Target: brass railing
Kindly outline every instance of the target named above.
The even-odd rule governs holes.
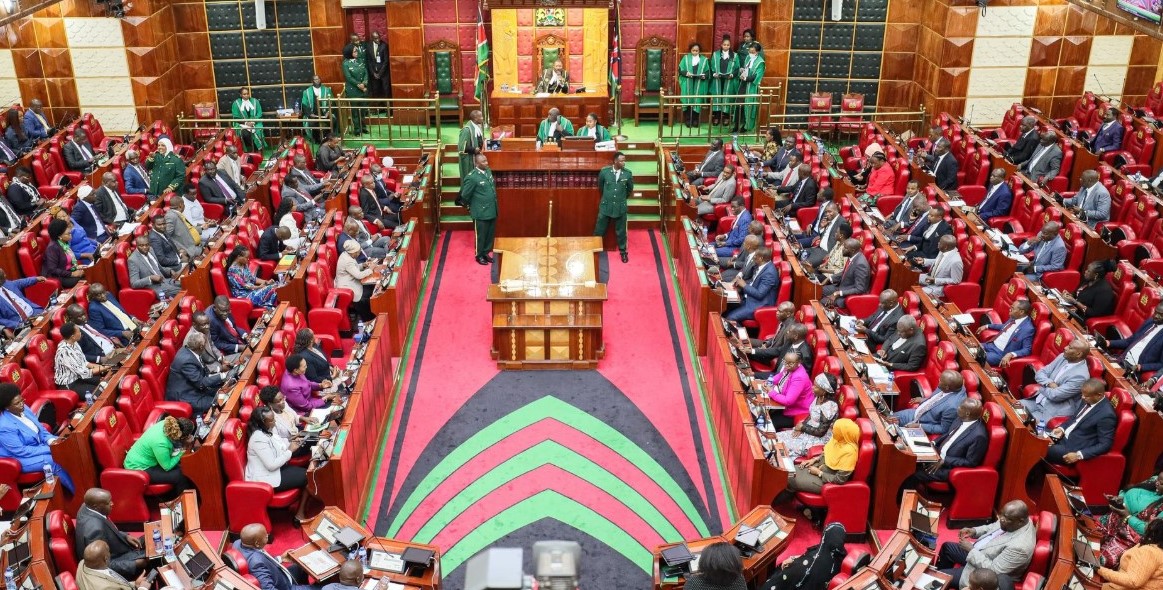
[[[720,137],[732,134],[735,122],[744,117],[741,108],[757,106],[756,127],[745,134],[759,137],[769,116],[779,110],[782,96],[782,86],[778,84],[774,86],[761,86],[757,94],[716,95],[710,94],[686,95],[669,94],[664,91],[660,93],[660,113],[658,117],[658,140],[663,141],[678,141],[683,139]],[[701,110],[700,123],[697,127],[687,127],[684,112],[685,108],[697,108]],[[715,107],[726,104],[732,116],[716,124],[712,124],[712,112]]]
[[[828,113],[769,113],[763,128],[772,127],[810,130],[813,134],[836,135],[859,133],[859,128],[848,122],[844,128],[837,127],[841,118],[857,119],[860,128],[866,123],[875,122],[883,124],[887,129],[900,134],[909,131],[915,134],[924,134],[930,121],[924,105],[920,105],[917,110],[891,108],[853,113],[842,113],[835,111]],[[823,118],[826,119],[823,129],[810,124]],[[788,105],[787,106],[805,107],[808,105]]]
[[[330,131],[330,124],[324,119],[304,119],[296,117],[265,117],[258,119],[247,119],[254,122],[263,124],[261,132],[267,146],[277,145],[281,138],[288,138],[315,130]],[[236,127],[239,121],[229,116],[210,118],[191,118],[183,113],[178,116],[177,125],[178,143],[185,144],[194,144],[197,131],[208,131],[216,133],[219,129]]]
[[[392,145],[398,142],[433,141],[439,140],[442,127],[446,123],[459,124],[459,119],[441,112],[439,97],[409,98],[350,98],[341,96],[321,100],[321,107],[336,112],[338,129],[345,137],[352,136],[356,130],[354,115],[361,114],[365,117],[363,140]]]

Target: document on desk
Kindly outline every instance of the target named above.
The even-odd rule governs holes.
[[[867,209],[867,214],[871,217],[881,222],[885,221],[884,215],[875,207],[871,207]]]
[[[870,380],[874,383],[881,385],[887,385],[892,383],[892,377],[891,373],[888,369],[877,363],[873,362],[869,362],[867,365],[867,373]]]
[[[310,412],[309,417],[317,419],[321,423],[325,423],[328,417],[335,408],[331,406],[326,406],[326,407],[314,409]]]
[[[340,564],[326,551],[319,549],[299,558],[298,560],[302,566],[306,568],[311,575],[317,578],[338,566]]]
[[[395,573],[401,573],[405,570],[405,565],[402,559],[402,554],[373,550],[370,557],[369,566],[373,569]]]
[[[374,578],[368,577],[360,587],[363,590],[376,590],[381,582],[386,582],[385,590],[405,590],[405,586],[382,578]]]
[[[858,321],[856,317],[851,315],[837,315],[837,322],[840,328],[852,334],[856,332],[855,326],[857,321]]]
[[[960,314],[951,315],[951,319],[961,325],[968,327],[973,325],[974,319],[972,315],[965,313]]]
[[[220,230],[219,226],[211,226],[201,230],[200,234],[203,241],[208,240],[214,237]]]
[[[931,588],[943,588],[946,586],[946,582],[931,575],[927,571],[921,574],[914,587],[917,588],[922,588],[927,590]],[[933,586],[934,581],[937,585]]]
[[[849,339],[851,347],[861,354],[866,355],[871,354],[871,351],[864,340],[856,338]]]
[[[732,303],[737,303],[741,300],[738,292],[734,287],[729,286],[725,284],[721,284],[726,298],[727,302]]]
[[[936,451],[932,444],[923,430],[919,428],[903,428],[902,430],[906,442],[909,448],[917,457],[918,462],[934,462],[940,460],[940,456]]]
[[[788,227],[792,232],[797,233],[802,233],[801,227],[796,219],[792,219],[788,221]]]
[[[162,577],[168,587],[175,588],[182,588],[183,586],[181,579],[176,572],[171,569],[162,572]]]
[[[136,222],[125,222],[118,230],[118,236],[121,237],[129,235],[133,233],[141,224]]]

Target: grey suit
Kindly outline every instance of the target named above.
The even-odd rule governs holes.
[[[1075,196],[1064,200],[1064,205],[1080,208],[1084,214],[1087,225],[1093,228],[1100,222],[1110,221],[1111,198],[1109,192],[1103,184],[1097,183],[1088,188],[1081,188]]]
[[[1069,363],[1063,354],[1059,354],[1054,360],[1035,373],[1035,382],[1041,386],[1035,396],[1021,400],[1022,404],[1038,422],[1044,422],[1056,417],[1066,417],[1076,413],[1081,403],[1081,385],[1091,376],[1085,359],[1076,363]],[[1054,383],[1058,387],[1049,387],[1049,383]]]
[[[714,213],[715,205],[728,203],[735,196],[736,192],[736,176],[732,176],[726,180],[721,179],[713,185],[708,195],[709,201],[700,201],[698,207],[698,215],[708,215]]]
[[[163,274],[168,276],[176,272],[180,272],[183,265],[180,256],[178,248],[169,237],[162,233],[155,230],[150,230],[147,235],[151,246],[151,252],[162,267]]]
[[[293,167],[287,174],[295,178],[299,183],[299,188],[304,191],[312,195],[319,193],[323,187],[323,183],[306,169],[301,170]]]
[[[891,371],[918,371],[923,365],[928,353],[925,337],[919,328],[914,335],[902,341],[900,345],[895,347],[897,340],[902,340],[899,336],[893,340],[887,340],[882,348],[885,352],[884,359],[888,364]]]
[[[867,259],[862,252],[857,252],[849,261],[846,269],[829,277],[834,284],[828,284],[823,287],[823,294],[830,297],[839,291],[843,294],[835,299],[835,304],[841,308],[845,297],[867,293],[870,287],[870,266]]]
[[[720,175],[725,165],[724,149],[720,149],[716,151],[709,151],[702,161],[698,166],[698,170],[688,173],[688,178],[693,181],[700,178],[714,178]]]
[[[998,522],[975,528],[972,533],[978,541],[966,557],[964,568],[960,571],[959,588],[963,589],[968,587],[971,574],[978,568],[984,568],[992,570],[1000,575],[1015,578],[1027,568],[1031,559],[1036,542],[1036,528],[1030,520],[1020,528],[1011,532],[1003,532],[983,543],[980,540],[1001,528]]]
[[[324,209],[317,204],[316,202],[297,190],[284,186],[281,191],[280,195],[282,199],[289,199],[294,203],[293,210],[303,213],[306,218],[318,221],[322,219],[325,213]]]
[[[1035,180],[1042,178],[1048,181],[1058,176],[1063,158],[1063,152],[1056,142],[1049,147],[1038,146],[1029,160],[1022,166],[1022,170],[1030,177]]]
[[[945,253],[939,253],[937,258],[926,259],[925,263],[930,268],[929,273],[922,274],[920,278],[923,285],[925,283],[925,279],[932,278],[935,283],[931,285],[927,284],[923,286],[923,291],[931,297],[940,298],[944,296],[944,285],[962,283],[964,274],[963,262],[959,252],[955,249]]]
[[[196,258],[202,254],[202,249],[201,245],[195,245],[193,238],[187,228],[186,221],[183,215],[177,211],[173,210],[169,210],[165,215],[166,225],[166,235],[180,248],[186,251],[191,258]]]
[[[128,257],[127,263],[131,286],[135,289],[150,289],[160,296],[173,297],[181,291],[181,286],[170,278],[163,278],[161,282],[155,284],[150,277],[163,274],[157,259],[151,260],[136,250]]]
[[[1062,270],[1064,268],[1067,252],[1064,242],[1060,236],[1056,236],[1052,241],[1043,243],[1026,242],[1019,248],[1019,252],[1028,255],[1030,266],[1025,272],[1028,277],[1034,280],[1040,280],[1043,273]]]

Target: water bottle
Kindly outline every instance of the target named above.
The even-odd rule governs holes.
[[[87,406],[91,406],[95,403],[95,398],[93,393],[94,392],[90,391],[85,394],[85,402]]]
[[[360,562],[366,570],[368,566],[368,559],[367,552],[366,548],[361,546],[358,550],[357,554]]]
[[[908,158],[910,161],[914,159],[915,155],[915,151],[913,148],[909,148],[907,154]]]
[[[167,561],[172,561],[176,559],[174,551],[174,542],[173,537],[167,537],[164,541],[164,556]]]
[[[1036,429],[1037,435],[1040,437],[1044,437],[1046,434],[1046,426],[1047,422],[1045,420],[1041,420],[1037,422]]]
[[[159,302],[163,304],[167,304],[168,300],[168,298],[164,291],[158,293]]]
[[[357,345],[363,342],[364,336],[364,331],[365,325],[363,320],[359,320],[356,328],[356,332],[353,337],[354,341]]]
[[[5,570],[5,584],[6,590],[16,590],[17,588],[15,581],[14,567],[10,567]]]
[[[55,475],[53,467],[51,463],[45,463],[43,466],[43,470],[45,477],[45,482],[51,486],[55,483]]]
[[[163,543],[162,542],[162,536],[161,532],[160,527],[153,529],[152,538],[155,550],[155,552],[161,552]]]

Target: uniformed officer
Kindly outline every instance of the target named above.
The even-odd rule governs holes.
[[[468,209],[474,224],[476,239],[476,263],[489,266],[493,261],[492,253],[494,242],[495,224],[497,216],[497,198],[493,175],[489,169],[486,155],[482,153],[475,156],[475,166],[462,181],[459,195],[461,201]]]
[[[613,164],[602,169],[598,176],[598,186],[601,196],[599,211],[594,232],[594,236],[604,236],[609,223],[613,222],[622,263],[628,262],[627,243],[627,200],[633,191],[633,181],[632,174],[625,166],[625,155],[619,151],[614,154]]]

